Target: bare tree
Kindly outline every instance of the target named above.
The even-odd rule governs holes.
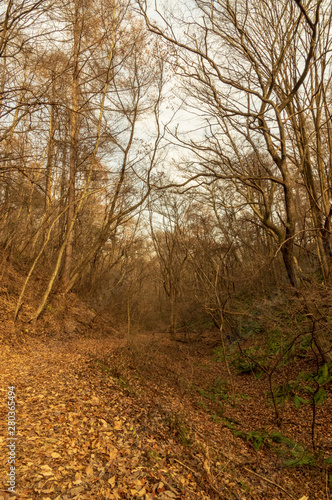
[[[318,214],[321,210],[316,204],[318,196],[313,191],[315,173],[310,177],[304,136],[305,126],[300,124],[317,103],[317,83],[321,76],[313,77],[316,66],[321,72],[327,58],[331,14],[327,4],[320,0],[313,3],[288,0],[269,5],[264,2],[241,1],[234,3],[224,0],[213,2],[196,0],[193,17],[184,22],[164,15],[158,10],[160,24],[149,17],[147,3],[139,2],[149,30],[177,49],[173,65],[178,74],[186,81],[187,104],[193,109],[200,109],[200,125],[204,133],[187,136],[174,132],[175,142],[194,153],[195,157],[190,164],[191,178],[200,181],[218,179],[222,185],[232,184],[258,218],[265,229],[274,239],[282,254],[290,283],[296,287],[300,286],[299,271],[294,253],[297,231],[297,219],[294,189],[302,176],[309,197],[315,235],[326,241],[327,233]],[[321,98],[318,108],[320,115],[328,111]],[[324,245],[318,242],[322,260]],[[325,207],[325,221],[329,216],[329,207]],[[294,140],[298,153],[294,159]],[[327,265],[322,261],[326,276]],[[311,164],[316,169],[317,161]]]
[[[185,266],[188,256],[188,251],[183,240],[183,226],[185,222],[188,204],[186,199],[180,200],[177,196],[163,193],[165,194],[152,204],[149,204],[150,214],[150,230],[154,248],[158,259],[160,270],[160,277],[162,281],[162,285],[169,302],[169,328],[171,339],[175,341],[178,325],[178,318],[179,304],[182,298],[182,280]]]

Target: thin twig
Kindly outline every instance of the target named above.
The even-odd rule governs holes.
[[[224,471],[228,465],[231,461],[232,460],[229,460],[218,473],[215,477],[215,479],[217,479],[219,475],[223,472],[224,472]]]
[[[265,481],[270,484],[276,487],[288,495],[292,500],[297,500],[292,495],[279,485],[275,483],[263,476],[245,467],[244,466],[244,470],[253,474],[257,476]]]
[[[168,488],[168,489],[177,495],[178,495],[178,491],[170,485],[164,477],[160,474],[159,475],[159,476],[161,480]]]
[[[197,473],[192,469],[175,458],[172,459],[181,465],[189,470],[196,475]]]

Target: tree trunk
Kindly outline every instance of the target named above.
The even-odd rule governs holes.
[[[170,295],[170,336],[172,340],[176,340],[177,317],[176,310],[176,295],[174,287],[171,284]]]
[[[331,343],[327,340],[325,332],[321,331],[320,332],[316,332],[314,336],[315,343],[325,363],[332,363],[332,348]]]
[[[49,138],[47,154],[46,176],[45,195],[45,214],[47,213],[50,206],[51,199],[52,193],[52,177],[53,161],[54,145],[55,111],[55,76],[53,73],[52,78],[52,93],[51,98],[50,121]]]
[[[297,266],[294,258],[293,245],[292,241],[287,241],[282,248],[282,254],[288,278],[291,285],[295,288],[299,288],[300,284]]]
[[[79,48],[79,3],[76,1],[75,10],[74,35],[73,75],[72,88],[72,104],[71,115],[70,138],[70,161],[69,174],[68,201],[67,223],[66,221],[67,241],[64,256],[64,262],[62,274],[62,287],[66,289],[69,281],[72,265],[74,230],[73,223],[75,216],[75,183],[78,141],[78,103],[79,81],[79,70],[78,66]]]

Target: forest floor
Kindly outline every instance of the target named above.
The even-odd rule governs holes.
[[[232,384],[224,363],[219,359],[213,346],[216,340],[211,333],[190,338],[188,342],[173,342],[164,334],[121,335],[112,328],[107,317],[98,316],[74,296],[53,301],[34,329],[30,322],[37,285],[31,284],[28,300],[23,304],[18,321],[14,324],[12,320],[22,276],[12,268],[0,290],[0,312],[2,319],[0,326],[0,500],[17,498],[51,500],[86,499],[199,500],[217,499],[234,500],[331,500],[330,480],[332,476],[332,432],[331,389],[325,403],[316,408],[315,441],[317,452],[313,461],[312,440],[312,412],[309,404],[296,409],[289,401],[280,407],[282,426],[277,428],[274,410],[267,396],[269,387],[265,375],[257,381],[251,374],[241,375],[232,368]],[[14,386],[16,419],[15,436],[15,494],[8,492],[10,449],[8,445],[8,387]],[[284,380],[283,370],[288,370],[287,379],[292,379],[302,368],[309,371],[315,369],[315,358],[306,357],[276,373],[276,382]],[[286,460],[295,462],[296,467],[285,467]]]
[[[211,357],[205,352],[172,342],[164,338],[142,335],[130,340],[94,335],[74,335],[71,339],[22,336],[2,343],[0,368],[1,376],[1,464],[2,468],[0,500],[9,498],[50,499],[161,499],[284,499],[328,499],[327,470],[307,466],[287,470],[268,447],[257,450],[242,436],[237,436],[217,418],[212,419],[207,407],[201,408],[190,387],[195,380],[195,368],[210,374]],[[7,493],[6,480],[9,470],[7,440],[7,389],[15,385],[17,420],[16,435],[16,495]],[[229,410],[235,420],[243,420],[243,428],[254,429],[265,420],[273,427],[272,411],[257,400],[240,398]],[[327,420],[325,430],[331,429],[330,415],[324,415]]]

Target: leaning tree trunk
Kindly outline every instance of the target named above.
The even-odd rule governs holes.
[[[289,282],[295,288],[299,288],[299,282],[298,271],[295,259],[294,260],[293,243],[290,239],[284,243],[281,251],[286,270]]]

